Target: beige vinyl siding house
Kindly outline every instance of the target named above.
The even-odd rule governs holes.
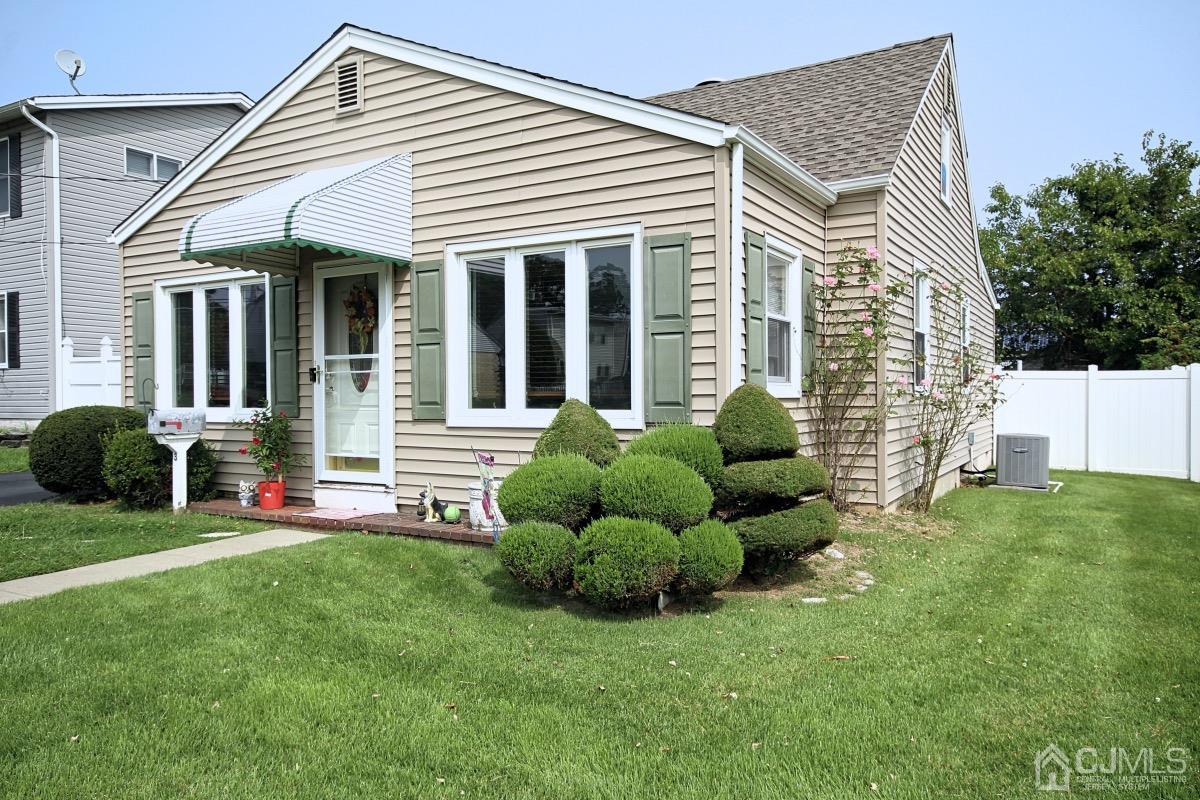
[[[746,340],[745,236],[757,232],[818,276],[844,240],[869,243],[882,239],[884,189],[843,196],[746,126],[652,101],[636,101],[345,25],[171,184],[113,233],[121,247],[128,405],[212,399],[212,359],[230,374],[231,387],[208,410],[208,436],[222,451],[218,485],[226,492],[260,476],[238,450],[246,436],[232,424],[249,413],[251,376],[269,373],[253,390],[296,410],[295,441],[311,462],[287,477],[289,499],[383,510],[412,505],[428,480],[446,501],[465,502],[467,483],[478,477],[470,449],[492,452],[501,476],[527,458],[560,399],[574,395],[603,406],[623,441],[661,420],[684,419],[711,425],[722,400],[747,378],[746,363],[764,352],[765,342]],[[376,168],[411,155],[411,201],[359,227],[402,228],[412,241],[387,254],[353,244],[288,237],[293,213],[281,220],[284,238],[218,250],[189,250],[192,234],[210,225],[217,237],[244,235],[218,220],[295,185],[316,185],[322,175],[349,175],[318,190],[333,198]],[[342,350],[354,314],[345,303],[359,285],[377,294],[383,314],[356,351]],[[262,362],[259,339],[242,354],[224,329],[249,331],[266,321],[270,369]],[[879,469],[865,465],[861,475],[864,505],[886,505],[877,494]],[[808,417],[797,389],[779,391],[804,437]],[[266,310],[220,304],[265,286]],[[197,339],[216,330],[217,346]],[[793,324],[803,301],[796,291]]]

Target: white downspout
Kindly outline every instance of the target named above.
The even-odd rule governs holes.
[[[21,112],[31,123],[44,132],[49,146],[49,156],[46,162],[46,170],[49,174],[53,193],[53,203],[47,201],[47,213],[49,218],[52,259],[52,271],[53,293],[50,299],[53,323],[53,339],[49,354],[53,361],[54,391],[51,411],[62,409],[63,387],[63,370],[61,346],[63,337],[62,312],[62,272],[61,201],[59,167],[59,138],[55,131],[39,120],[29,112],[27,103],[21,103]]]
[[[743,204],[744,166],[743,143],[732,140],[730,165],[731,173],[731,202],[729,260],[731,277],[730,302],[730,341],[729,390],[730,394],[741,385],[742,365],[741,341],[745,317],[742,305],[745,288],[745,279],[743,241]]]

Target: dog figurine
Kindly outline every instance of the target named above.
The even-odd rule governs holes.
[[[441,522],[444,518],[444,512],[447,504],[437,499],[432,486],[431,482],[427,482],[426,487],[420,494],[420,501],[418,505],[418,514],[420,518],[423,514],[423,520],[430,523]]]

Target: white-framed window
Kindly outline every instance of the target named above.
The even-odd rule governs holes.
[[[574,397],[590,404],[616,428],[643,428],[642,331],[642,237],[640,226],[611,227],[448,246],[446,265],[447,421],[450,426],[489,425],[544,427],[565,400]]]
[[[930,335],[931,301],[929,286],[929,267],[918,260],[914,263],[913,344],[913,385],[919,388],[928,373],[930,350]]]
[[[267,407],[270,395],[268,322],[269,318],[269,293],[265,275],[234,270],[222,275],[163,280],[156,283],[155,312],[155,365],[157,389],[156,407],[204,409],[209,421],[226,422],[244,418],[253,410]]]
[[[970,383],[972,377],[969,365],[969,353],[971,342],[971,298],[965,297],[962,302],[960,309],[960,349],[962,372],[962,379],[964,384]]]
[[[951,205],[952,201],[951,149],[951,128],[949,116],[944,115],[942,119],[941,132],[940,163],[939,167],[940,193],[941,198],[947,205]]]
[[[0,217],[8,217],[11,212],[11,189],[13,177],[9,174],[10,170],[11,157],[10,153],[11,141],[8,137],[0,137]]]
[[[801,387],[803,299],[802,295],[803,265],[799,248],[768,234],[766,238],[765,305],[765,367],[768,389],[778,397],[795,397],[800,395]]]
[[[128,147],[125,147],[125,171],[126,175],[165,181],[175,176],[180,170],[183,164],[182,160]]]

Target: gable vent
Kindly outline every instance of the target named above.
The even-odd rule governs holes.
[[[335,108],[336,114],[345,114],[361,111],[363,107],[363,63],[361,54],[335,62],[334,69]]]

